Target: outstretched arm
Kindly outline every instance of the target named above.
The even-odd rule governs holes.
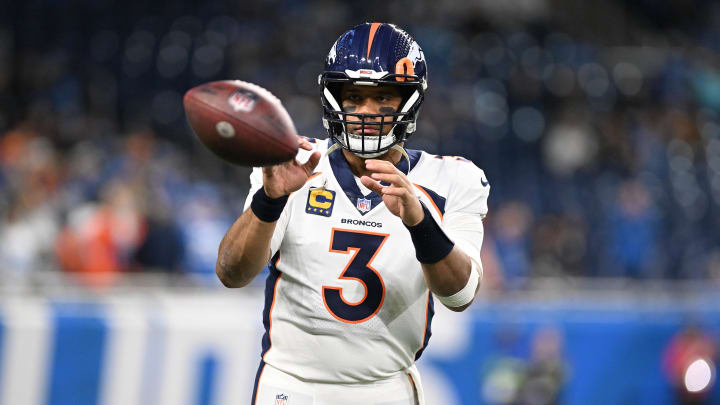
[[[232,288],[243,287],[250,283],[270,260],[270,242],[277,222],[263,222],[253,213],[252,208],[248,208],[235,222],[226,233],[219,247],[216,265],[216,274],[224,286]]]
[[[250,206],[235,222],[227,232],[220,243],[216,265],[216,275],[226,287],[236,288],[248,285],[270,260],[270,243],[279,217],[287,200],[289,194],[299,189],[312,173],[320,159],[320,152],[313,152],[307,162],[303,164],[294,159],[282,164],[263,168],[263,187],[253,196],[247,196],[253,199]],[[312,150],[310,143],[303,138],[299,138],[300,148],[307,150]]]

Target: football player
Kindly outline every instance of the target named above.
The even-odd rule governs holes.
[[[427,65],[421,48],[411,36],[395,25],[365,22],[342,34],[332,47],[319,80],[328,140],[300,138],[301,151],[293,162],[253,170],[246,210],[226,234],[219,248],[217,275],[227,287],[245,287],[270,261],[265,300],[263,350],[251,404],[424,404],[422,385],[414,364],[428,343],[435,298],[455,312],[469,307],[479,287],[482,274],[480,255],[489,186],[483,171],[464,158],[439,156],[404,148],[404,143],[414,132],[427,85]]]

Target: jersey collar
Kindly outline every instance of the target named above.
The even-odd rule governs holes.
[[[328,156],[330,165],[334,175],[341,187],[343,191],[356,208],[361,215],[364,215],[376,207],[382,202],[382,197],[378,194],[372,191],[369,195],[364,196],[357,185],[354,175],[350,169],[349,165],[342,152],[339,150],[332,153]],[[421,151],[418,150],[406,149],[410,162],[403,158],[396,166],[402,173],[408,173],[415,167],[421,156]],[[334,143],[334,139],[328,139],[328,147]],[[387,183],[380,183],[386,186]]]

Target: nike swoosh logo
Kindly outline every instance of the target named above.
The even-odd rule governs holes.
[[[489,182],[487,181],[483,178],[481,178],[481,183],[483,187],[485,187],[489,185]]]

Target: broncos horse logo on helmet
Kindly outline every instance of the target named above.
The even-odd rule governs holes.
[[[370,158],[379,156],[395,145],[406,140],[416,130],[416,122],[427,85],[427,67],[423,52],[418,44],[408,33],[394,25],[383,23],[363,23],[342,34],[334,44],[327,57],[324,71],[319,77],[323,110],[323,123],[329,134],[340,146],[362,157]],[[342,111],[340,93],[343,83],[372,86],[385,85],[396,86],[401,92],[403,99],[397,112],[388,114],[358,114]],[[351,134],[347,132],[348,116],[353,117],[352,124],[359,124],[365,126],[380,126],[379,135]],[[394,125],[388,134],[383,135],[382,125]]]

